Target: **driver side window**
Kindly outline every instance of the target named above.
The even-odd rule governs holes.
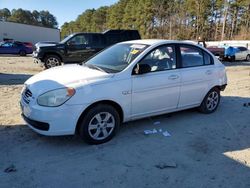
[[[84,35],[78,35],[74,37],[68,41],[68,44],[71,45],[80,46],[84,45],[88,45],[89,43],[89,37]]]
[[[170,45],[165,45],[156,48],[148,54],[138,63],[141,64],[147,64],[151,67],[151,71],[150,72],[162,71],[174,69],[176,68],[176,61],[175,50],[174,46]]]

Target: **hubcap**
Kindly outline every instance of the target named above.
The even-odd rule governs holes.
[[[113,115],[108,112],[101,112],[97,114],[91,119],[91,120],[88,126],[88,130],[89,134],[93,139],[98,140],[102,140],[108,137],[113,131],[115,127],[115,120]]]
[[[52,67],[59,66],[60,64],[59,60],[56,58],[52,57],[47,60],[47,65],[49,68]]]
[[[207,103],[206,104],[208,110],[211,111],[215,109],[217,107],[219,99],[219,96],[217,92],[214,91],[210,93],[207,99]]]

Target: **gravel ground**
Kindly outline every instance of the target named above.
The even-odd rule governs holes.
[[[38,135],[28,128],[20,117],[19,100],[23,82],[34,74],[42,70],[39,66],[33,63],[31,57],[0,57],[0,187],[91,187],[107,187],[111,188],[124,187],[203,187],[239,187],[250,187],[250,139],[249,135],[250,129],[250,62],[226,63],[229,82],[228,86],[222,94],[221,104],[215,113],[208,115],[200,114],[195,109],[145,119],[124,124],[119,133],[113,140],[103,145],[93,146],[85,144],[78,136],[49,137]],[[144,135],[144,130],[153,129],[168,131],[172,136],[166,137],[161,134]]]

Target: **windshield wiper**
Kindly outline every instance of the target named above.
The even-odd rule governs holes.
[[[90,68],[94,69],[107,73],[105,70],[95,65],[91,64],[83,64],[86,66]]]

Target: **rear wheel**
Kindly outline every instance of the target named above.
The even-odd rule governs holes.
[[[88,111],[82,121],[80,122],[79,133],[82,139],[88,143],[93,144],[99,144],[104,143],[112,139],[115,135],[119,128],[120,124],[120,118],[118,113],[115,108],[109,105],[101,104],[94,107]]]
[[[214,88],[210,90],[205,97],[202,102],[199,108],[199,110],[200,112],[208,114],[214,112],[217,108],[219,104],[220,100],[220,90],[218,88]]]
[[[250,61],[250,54],[248,54],[246,58],[246,61]]]
[[[26,52],[23,50],[22,49],[19,53],[20,56],[26,56]]]
[[[50,55],[46,56],[46,57],[44,61],[45,68],[48,69],[53,67],[60,66],[61,64],[61,59],[56,55]]]

